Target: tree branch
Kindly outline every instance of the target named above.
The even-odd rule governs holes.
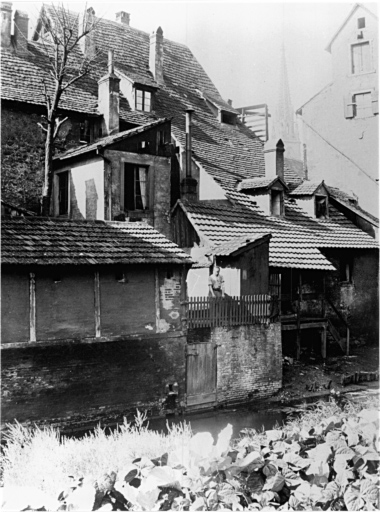
[[[56,117],[55,123],[55,127],[53,135],[53,140],[55,140],[58,134],[60,128],[63,123],[67,120],[68,120],[68,117],[63,118],[65,119],[60,120],[57,118]]]

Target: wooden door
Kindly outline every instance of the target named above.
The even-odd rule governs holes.
[[[216,400],[216,345],[212,343],[196,343],[187,346],[187,406],[199,406],[212,405]]]

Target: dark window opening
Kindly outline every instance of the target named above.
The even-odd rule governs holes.
[[[151,110],[151,92],[139,89],[135,89],[135,103],[136,109],[141,111],[150,112]]]
[[[117,270],[115,274],[115,280],[120,283],[127,283],[127,281],[126,274],[121,270]]]
[[[233,125],[237,124],[236,123],[236,115],[223,112],[222,111],[221,118],[222,123]]]
[[[124,179],[124,205],[126,210],[145,210],[149,209],[148,194],[148,168],[129,164],[125,164]]]
[[[172,279],[173,277],[173,271],[171,270],[167,270],[166,277],[168,279]]]
[[[284,211],[283,191],[277,190],[272,190],[271,193],[271,214],[277,216],[279,216],[283,215]]]
[[[357,27],[358,29],[362,29],[365,28],[365,19],[363,16],[362,18],[358,18],[357,23]]]
[[[58,174],[58,211],[59,215],[64,215],[68,214],[69,198],[69,172],[67,171]]]
[[[86,121],[80,123],[80,142],[89,143],[91,139],[90,130],[90,124],[88,120],[84,120]]]
[[[159,146],[161,146],[165,144],[165,132],[163,130],[159,130],[161,131],[158,131],[158,142]]]
[[[328,217],[328,212],[327,197],[321,196],[316,196],[315,201],[315,214],[316,218],[320,218],[323,219]]]

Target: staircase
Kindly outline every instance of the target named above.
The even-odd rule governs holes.
[[[345,337],[341,337],[340,333],[337,330],[332,323],[330,319],[327,319],[327,340],[329,344],[332,340],[338,343],[343,353],[346,354],[347,346],[347,338]]]

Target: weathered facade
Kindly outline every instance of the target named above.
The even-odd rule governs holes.
[[[378,216],[379,206],[379,187],[377,182],[379,165],[378,154],[379,133],[378,128],[378,18],[371,10],[361,4],[355,4],[346,19],[333,37],[326,49],[331,54],[332,64],[332,81],[297,111],[303,141],[307,150],[307,166],[310,179],[318,181],[325,179],[328,184],[339,188],[358,200],[360,205],[372,215]]]
[[[184,284],[190,259],[172,243],[146,224],[138,223],[72,221],[21,217],[2,221],[2,345],[3,421],[55,421],[71,427],[88,425],[100,420],[110,422],[142,407],[157,415],[185,405],[186,383],[185,362],[186,338],[183,327]]]

